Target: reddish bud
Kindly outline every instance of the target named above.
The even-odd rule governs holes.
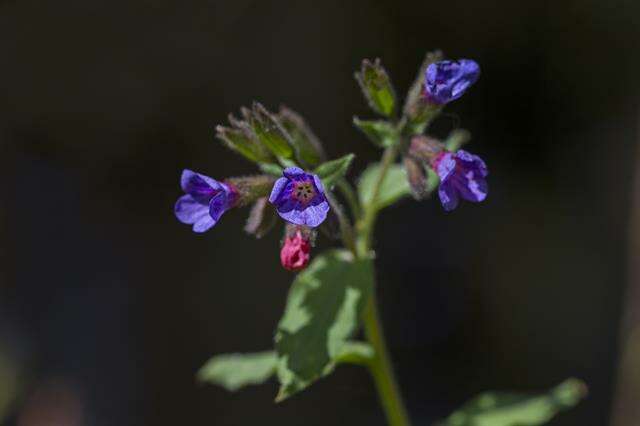
[[[417,200],[422,200],[428,195],[427,178],[423,164],[411,157],[405,156],[403,160],[408,181],[410,185],[413,197]]]
[[[429,163],[440,153],[444,150],[444,145],[439,140],[420,135],[411,138],[408,154],[417,160]]]
[[[292,236],[286,236],[280,254],[281,263],[284,268],[291,271],[298,271],[304,269],[308,265],[310,258],[311,244],[308,238],[308,235],[303,236],[303,234],[300,230],[296,230]]]

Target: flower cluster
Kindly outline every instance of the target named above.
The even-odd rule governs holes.
[[[480,202],[486,198],[489,189],[486,180],[489,171],[481,158],[458,148],[470,138],[466,131],[454,131],[446,141],[442,142],[434,138],[421,135],[416,135],[412,137],[404,156],[404,165],[412,192],[416,199],[422,199],[429,195],[430,191],[428,172],[433,174],[432,179],[439,180],[438,196],[445,211],[452,211],[457,207],[461,198],[473,202]],[[454,61],[445,60],[428,63],[423,78],[422,88],[423,97],[417,102],[437,107],[429,111],[436,111],[444,105],[461,97],[480,76],[480,68],[476,62],[468,59],[462,59]]]
[[[195,232],[202,233],[213,227],[227,210],[241,203],[246,204],[248,192],[239,191],[237,182],[244,180],[245,184],[250,181],[248,190],[254,190],[255,194],[252,201],[258,198],[256,186],[261,177],[251,178],[231,178],[224,182],[220,182],[208,176],[185,169],[182,174],[181,181],[181,188],[187,194],[180,197],[175,205],[174,211],[177,218],[183,223],[192,225]],[[330,209],[329,204],[325,196],[323,184],[317,174],[308,173],[297,167],[288,167],[283,172],[283,177],[271,182],[269,201],[277,210],[278,214],[286,221],[293,224],[311,227],[318,227],[325,220]]]
[[[327,162],[322,144],[299,114],[285,107],[273,114],[257,102],[250,108],[241,108],[241,119],[229,116],[230,127],[216,126],[217,137],[228,147],[257,165],[264,174],[246,177],[232,177],[220,181],[190,170],[183,170],[180,184],[184,193],[175,204],[174,211],[179,221],[192,226],[194,232],[203,233],[215,226],[227,210],[253,204],[245,230],[258,238],[266,234],[279,217],[287,223],[279,257],[284,268],[295,271],[302,269],[308,264],[317,228],[324,224],[336,200],[328,194],[339,181],[345,200],[349,202],[353,219],[358,221],[359,201],[349,194],[349,185],[344,178],[353,155]],[[469,136],[464,132],[453,132],[446,141],[440,141],[423,134],[429,124],[449,102],[460,98],[479,78],[480,68],[476,62],[466,59],[453,61],[439,59],[439,52],[427,56],[420,75],[407,97],[403,119],[395,122],[397,96],[388,74],[379,60],[363,62],[361,71],[355,76],[372,110],[388,120],[369,121],[356,119],[354,123],[373,143],[388,149],[398,148],[396,154],[401,153],[411,190],[416,199],[426,198],[439,184],[438,193],[444,209],[450,211],[457,207],[460,199],[475,202],[483,201],[487,195],[487,167],[479,157],[458,148]],[[338,203],[332,218],[324,228],[326,235],[336,236],[331,224],[339,224],[343,239],[351,226]]]

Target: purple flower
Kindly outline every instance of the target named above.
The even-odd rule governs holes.
[[[284,177],[279,178],[274,185],[268,201],[275,205],[279,215],[285,220],[291,223],[299,225],[305,225],[311,227],[317,227],[324,221],[330,208],[324,193],[324,188],[318,176],[313,174],[307,173],[297,167],[288,167],[283,172]]]
[[[441,203],[446,211],[451,211],[457,207],[460,197],[468,201],[477,202],[483,201],[486,197],[488,192],[488,186],[485,178],[488,174],[487,168],[483,160],[479,157],[463,150],[459,150],[455,153],[449,152],[442,152],[434,161],[434,168],[440,179],[440,184],[438,192]]]
[[[193,225],[193,231],[199,233],[207,231],[217,223],[224,212],[233,206],[237,195],[235,190],[227,184],[219,182],[207,176],[185,169],[182,174],[181,179],[181,187],[187,195],[181,196],[177,201],[174,208],[175,216],[183,223]]]
[[[446,60],[433,63],[428,66],[425,75],[425,93],[428,101],[437,104],[442,105],[457,99],[461,97],[469,87],[477,81],[480,73],[479,65],[475,61],[467,59],[462,59],[455,61]]]

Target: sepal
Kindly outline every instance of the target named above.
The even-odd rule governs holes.
[[[407,131],[411,134],[419,134],[423,133],[426,127],[433,118],[438,115],[442,108],[441,106],[430,103],[425,99],[424,92],[425,73],[428,66],[442,59],[443,55],[441,51],[428,52],[408,93],[403,110],[404,115],[407,121]]]
[[[235,191],[237,197],[236,206],[245,206],[259,199],[259,198],[268,196],[276,179],[270,175],[253,175],[255,176],[232,177],[224,181]]]
[[[259,102],[254,102],[251,111],[244,109],[242,111],[253,131],[262,144],[268,148],[279,160],[289,160],[293,158],[294,152],[290,135],[280,123],[275,115],[271,113],[263,106]]]

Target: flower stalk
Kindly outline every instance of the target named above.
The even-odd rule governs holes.
[[[375,295],[372,294],[363,313],[363,320],[366,338],[374,350],[374,358],[367,364],[374,380],[378,394],[390,426],[410,426],[410,421],[393,370],[386,344],[381,322],[377,310],[377,301]]]
[[[367,365],[374,380],[381,403],[390,426],[410,426],[410,421],[393,370],[386,343],[382,326],[377,309],[377,300],[375,296],[375,282],[374,288],[363,313],[363,320],[365,335],[367,340],[374,350],[374,357]],[[372,197],[369,204],[363,207],[363,214],[357,225],[356,255],[360,258],[366,258],[372,249],[371,245],[373,229],[378,211],[376,205],[380,190],[390,166],[394,163],[399,151],[400,144],[398,140],[397,142],[385,150],[382,157],[380,172],[374,185]]]

